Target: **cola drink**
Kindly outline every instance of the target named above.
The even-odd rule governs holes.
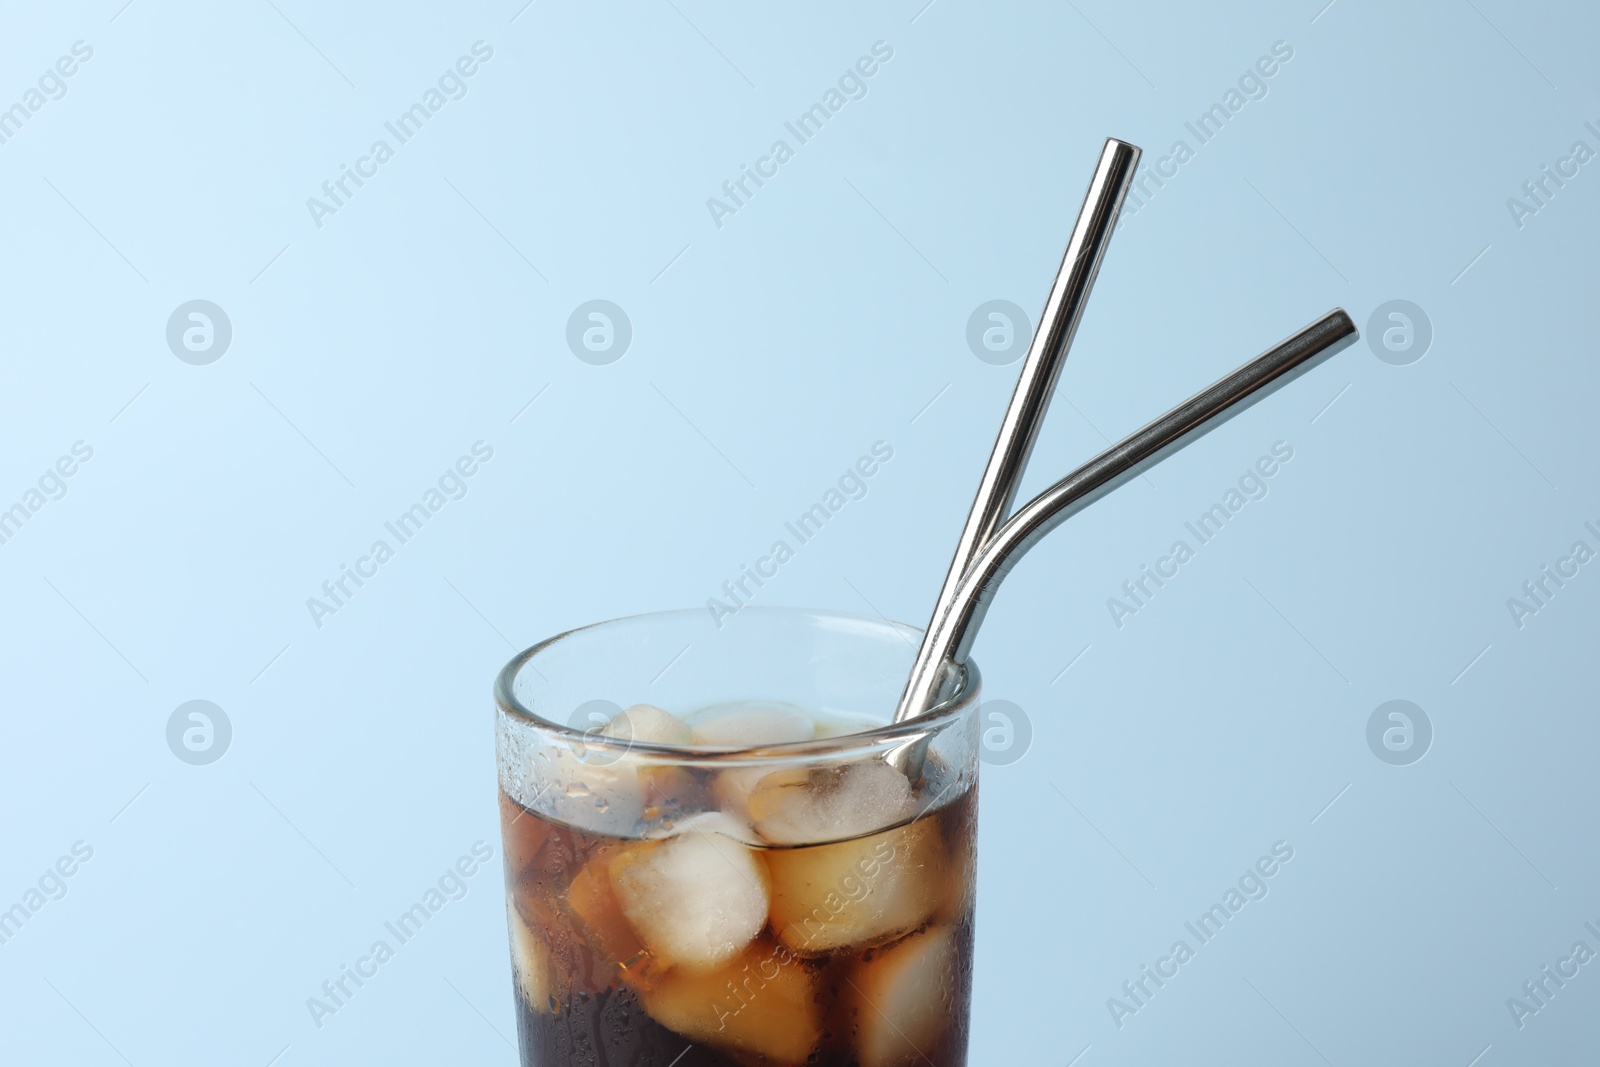
[[[501,807],[522,1067],[961,1067],[966,1064],[975,894],[976,776],[934,753],[914,786],[891,762],[851,748],[849,726],[814,713],[802,727],[794,709],[721,709],[682,718],[642,704],[592,734],[608,747],[541,753],[537,773],[502,775]],[[756,744],[798,739],[795,733],[831,740],[845,756],[811,750],[793,759],[677,759],[645,748],[664,743]]]

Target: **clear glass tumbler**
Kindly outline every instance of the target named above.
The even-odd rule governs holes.
[[[705,609],[636,616],[567,632],[519,654],[497,678],[497,755],[521,1054],[523,1067],[960,1067],[966,1063],[974,920],[979,677],[973,664],[953,669],[952,697],[921,720],[890,725],[921,631],[864,616],[750,606],[719,625]],[[927,749],[922,778],[909,783],[895,755],[914,745]]]

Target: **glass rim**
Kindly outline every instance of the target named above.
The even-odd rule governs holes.
[[[545,718],[523,704],[515,695],[514,684],[522,669],[543,652],[572,637],[604,627],[689,616],[703,612],[705,608],[686,608],[631,614],[564,630],[517,653],[497,674],[493,688],[497,710],[543,733],[580,746],[587,752],[654,757],[677,764],[714,763],[766,763],[820,755],[836,755],[858,749],[908,743],[935,736],[975,706],[974,698],[981,686],[981,674],[972,659],[960,664],[945,661],[958,679],[955,691],[923,714],[907,720],[835,737],[741,747],[678,745],[608,737]],[[925,632],[920,628],[872,614],[808,608],[746,605],[740,613],[859,621],[919,638]]]

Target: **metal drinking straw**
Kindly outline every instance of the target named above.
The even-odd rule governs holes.
[[[931,640],[937,622],[955,606],[958,586],[977,555],[991,539],[1013,506],[1026,466],[1127,191],[1131,184],[1142,151],[1137,146],[1112,138],[1106,141],[1015,387],[933,611],[931,622],[913,668],[913,676],[927,676],[941,664]]]
[[[1183,402],[1061,479],[1015,513],[980,549],[958,582],[948,610],[934,619],[925,636],[923,650],[899,704],[894,721],[900,722],[923,713],[939,700],[947,663],[964,664],[982,620],[1002,581],[1023,555],[1062,522],[1354,341],[1359,333],[1345,311],[1337,309]],[[920,775],[927,739],[919,739],[904,744],[890,758],[915,781]]]

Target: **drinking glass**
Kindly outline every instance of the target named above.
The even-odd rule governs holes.
[[[495,682],[498,774],[521,1059],[524,1067],[961,1067],[966,1061],[974,925],[979,676],[975,665],[948,666],[950,698],[916,721],[889,723],[922,633],[911,627],[851,614],[748,606],[731,618],[696,609],[637,616],[580,628],[546,640],[513,658]],[[925,749],[922,776],[914,784],[900,771],[908,745]]]

